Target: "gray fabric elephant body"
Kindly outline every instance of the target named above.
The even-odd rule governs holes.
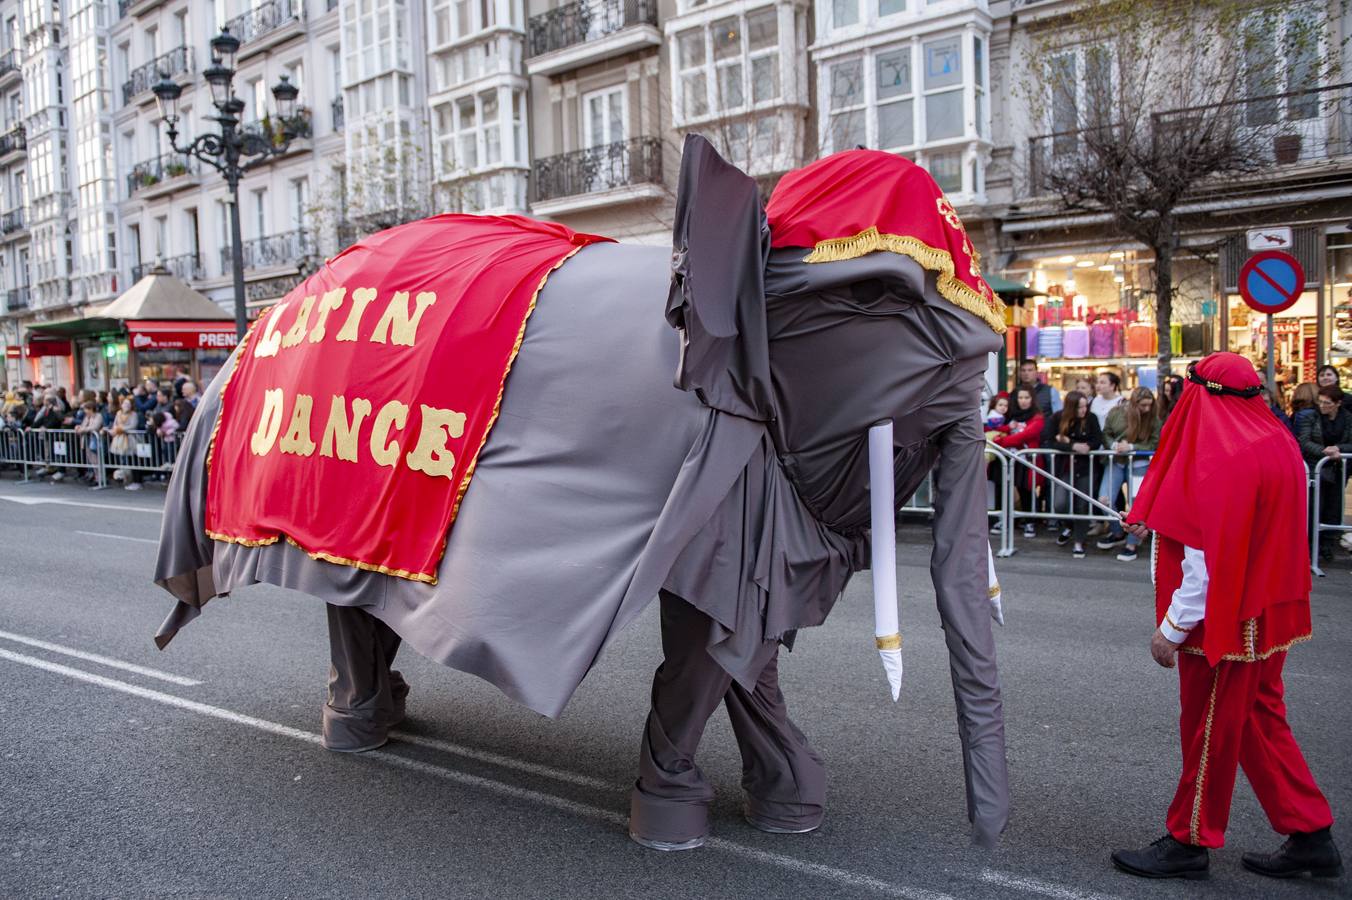
[[[156,638],[162,647],[214,597],[259,581],[303,591],[329,603],[334,665],[324,735],[334,749],[365,749],[402,713],[406,685],[389,668],[401,638],[429,658],[482,677],[543,715],[556,716],[612,637],[662,592],[665,665],[657,675],[634,801],[634,834],[650,842],[696,845],[707,827],[708,792],[692,762],[704,721],[725,697],[744,750],[749,817],[767,830],[802,831],[820,822],[823,774],[805,739],[788,720],[775,678],[777,648],[826,617],[849,577],[869,560],[866,430],[881,418],[895,421],[898,504],[937,466],[932,574],[950,653],[967,782],[968,813],[979,841],[990,842],[1005,827],[1009,807],[1000,693],[987,595],[983,442],[977,408],[986,355],[1000,344],[987,322],[941,298],[934,272],[908,256],[885,252],[820,264],[805,263],[803,249],[773,248],[753,182],[695,137],[685,147],[673,260],[659,249],[600,243],[583,249],[549,278],[539,298],[433,585],[319,561],[285,541],[258,547],[213,542],[205,533],[206,462],[228,367],[205,394],[184,442],[169,493],[155,579],[179,599]],[[697,683],[700,704],[668,702]]]

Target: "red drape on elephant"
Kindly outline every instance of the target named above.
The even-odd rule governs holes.
[[[507,374],[524,338],[526,322],[548,275],[580,248],[608,238],[576,233],[563,226],[524,218],[444,215],[386,230],[342,252],[268,311],[252,327],[223,396],[223,407],[210,453],[206,529],[213,539],[253,545],[272,543],[284,537],[317,558],[433,583],[448,533],[482,447],[497,416]]]

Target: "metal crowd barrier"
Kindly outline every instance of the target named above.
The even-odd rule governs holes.
[[[89,471],[94,478],[96,487],[107,487],[106,474],[102,459],[106,444],[106,436],[98,432],[78,432],[73,429],[38,429],[23,431],[5,427],[0,443],[0,463],[8,463],[22,469],[21,484],[55,473]]]
[[[1324,577],[1324,573],[1319,565],[1319,543],[1321,535],[1326,532],[1352,533],[1352,524],[1348,524],[1345,513],[1346,501],[1346,487],[1348,479],[1348,457],[1343,457],[1337,460],[1329,458],[1321,459],[1311,471],[1308,466],[1310,489],[1310,556],[1312,573],[1319,577]],[[1337,490],[1338,502],[1338,524],[1322,523],[1320,514],[1325,468],[1331,464],[1338,465],[1340,470],[1333,480],[1333,487]]]
[[[21,472],[20,483],[28,483],[56,473],[90,472],[96,488],[108,487],[111,476],[119,470],[128,473],[170,475],[180,443],[177,439],[165,440],[152,431],[126,431],[127,442],[123,442],[108,431],[83,433],[70,429],[43,429],[21,430],[4,427],[0,432],[0,465],[12,466]],[[114,447],[126,451],[114,453]]]

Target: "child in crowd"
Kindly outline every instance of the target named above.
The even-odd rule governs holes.
[[[987,411],[987,416],[984,423],[984,432],[989,433],[993,432],[1008,433],[1009,429],[1007,423],[1010,401],[1008,392],[1002,391],[993,397]]]

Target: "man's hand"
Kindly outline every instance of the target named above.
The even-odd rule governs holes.
[[[1123,522],[1123,527],[1128,533],[1143,541],[1150,537],[1150,532],[1147,526],[1143,523],[1127,523]]]
[[[1087,454],[1090,450],[1088,443],[1079,442],[1072,445],[1073,452],[1081,454]]]
[[[1330,459],[1339,459],[1341,455],[1339,447],[1335,445],[1333,446],[1329,446],[1324,448],[1323,454]]]
[[[1176,665],[1176,656],[1178,649],[1181,645],[1168,640],[1157,628],[1152,635],[1150,649],[1154,660],[1163,667],[1173,669]]]

